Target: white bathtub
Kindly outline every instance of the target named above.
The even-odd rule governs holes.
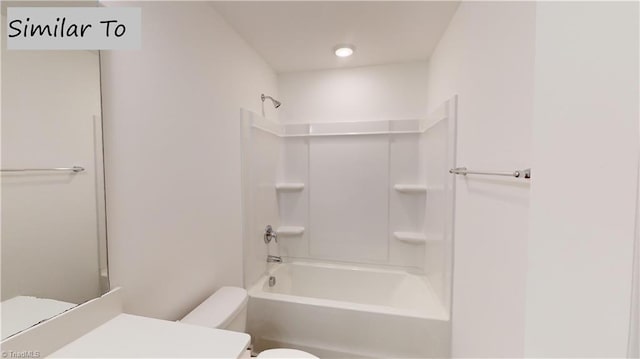
[[[434,293],[426,277],[399,270],[376,269],[331,264],[296,262],[276,265],[270,275],[276,277],[276,285],[270,288],[267,274],[249,289],[249,331],[253,338],[255,349],[259,351],[273,347],[287,347],[305,350],[324,358],[332,357],[349,358],[360,357],[401,358],[448,357],[450,344],[450,324],[448,314]]]

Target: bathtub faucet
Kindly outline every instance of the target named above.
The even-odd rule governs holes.
[[[270,263],[282,263],[282,258],[280,256],[268,255],[267,258],[267,262]]]

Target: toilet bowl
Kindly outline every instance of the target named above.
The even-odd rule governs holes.
[[[180,320],[183,323],[240,332],[246,332],[246,327],[248,295],[246,289],[235,287],[222,287]],[[260,353],[257,358],[282,358],[319,359],[319,358],[303,351],[293,349],[280,348],[266,350]]]

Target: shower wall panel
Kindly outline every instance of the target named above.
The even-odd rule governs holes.
[[[280,227],[280,215],[278,210],[276,194],[274,190],[277,176],[280,171],[280,159],[282,140],[278,135],[263,129],[272,126],[276,126],[258,115],[248,111],[243,111],[242,116],[243,196],[244,260],[244,280],[247,285],[256,281],[266,270],[266,254],[277,254],[277,244],[273,242],[269,244],[264,243],[263,236],[265,226],[269,224],[276,228]]]
[[[394,189],[394,185],[424,185],[419,179],[419,134],[394,134],[389,136],[390,143],[389,166],[390,186],[389,191],[389,221],[390,225],[389,232],[389,247],[390,253],[389,264],[407,267],[424,268],[424,244],[416,244],[400,241],[394,237],[394,232],[422,233],[426,193],[412,193],[400,192]]]
[[[309,203],[309,184],[308,177],[309,163],[308,159],[309,153],[309,139],[302,137],[294,137],[290,138],[284,138],[280,163],[283,169],[279,175],[279,183],[300,183],[304,184],[304,188],[299,191],[282,191],[278,192],[278,205],[283,226],[291,226],[304,227],[305,229],[301,235],[280,235],[279,240],[279,247],[280,255],[287,257],[292,257],[305,258],[309,257],[309,225],[308,221]]]
[[[310,255],[315,258],[338,260],[372,262],[387,262],[389,254],[388,240],[389,222],[388,190],[389,186],[389,137],[384,135],[370,136],[335,136],[311,138],[309,159],[311,164],[310,169]]]
[[[451,152],[450,140],[450,119],[443,119],[421,134],[420,145],[420,166],[423,170],[421,174],[422,179],[427,185],[427,199],[425,203],[424,232],[430,240],[425,247],[424,269],[435,292],[448,307],[450,305],[451,275],[451,266],[453,239],[452,231],[453,225],[453,219],[447,212],[453,202],[452,186],[454,177],[448,173],[449,169],[455,167],[455,163],[450,162],[449,150]]]

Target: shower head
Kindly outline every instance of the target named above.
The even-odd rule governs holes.
[[[275,108],[279,108],[280,107],[282,103],[280,101],[276,100],[272,97],[270,96],[266,96],[263,94],[261,94],[261,99],[263,103],[264,103],[266,99],[270,99],[272,101],[273,105]]]

